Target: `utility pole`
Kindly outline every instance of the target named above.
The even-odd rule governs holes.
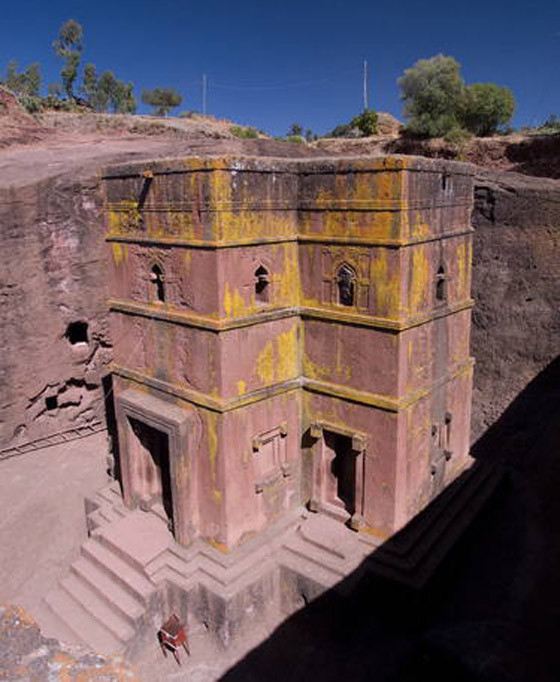
[[[206,115],[206,111],[207,91],[207,79],[206,74],[203,74],[202,81],[202,111],[203,115]]]
[[[364,60],[363,67],[363,91],[364,109],[364,113],[368,108],[368,94],[367,71],[367,61]]]

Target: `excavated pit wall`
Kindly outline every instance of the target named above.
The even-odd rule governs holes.
[[[74,428],[105,421],[102,380],[107,374],[112,352],[107,323],[105,258],[98,182],[51,178],[25,186],[0,188],[0,243],[6,259],[0,283],[0,386],[0,453],[17,454],[15,447]],[[557,338],[560,326],[560,306],[557,274],[560,270],[560,183],[551,180],[479,170],[475,181],[473,293],[476,302],[472,330],[472,353],[478,362],[475,369],[472,426],[473,441],[480,437],[534,377],[558,356]],[[71,322],[87,322],[88,343],[71,344],[65,333]],[[57,408],[47,409],[46,398],[56,398]]]
[[[54,434],[65,432],[71,437],[104,425],[105,415],[102,384],[112,352],[108,334],[106,303],[103,234],[97,181],[83,183],[53,178],[36,184],[0,189],[0,240],[4,261],[0,287],[0,342],[2,349],[0,357],[0,457],[18,453],[13,447],[33,448],[33,443],[44,446]]]
[[[495,422],[522,391],[558,356],[560,331],[560,181],[529,177],[517,174],[478,170],[475,180],[475,205],[472,222],[475,228],[474,239],[472,294],[474,301],[471,348],[476,361],[473,391],[472,440],[476,441]]]

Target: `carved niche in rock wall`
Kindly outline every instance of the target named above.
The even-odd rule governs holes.
[[[344,246],[330,246],[322,248],[322,302],[326,305],[339,305],[351,307],[361,310],[367,310],[369,306],[369,294],[371,282],[370,275],[370,251],[364,248]]]
[[[431,446],[430,467],[430,472],[432,479],[432,498],[441,492],[444,486],[447,463],[451,460],[453,453],[451,449],[451,437],[452,415],[450,412],[446,412],[442,423],[434,423],[431,430],[432,442]]]
[[[283,477],[287,477],[291,473],[287,457],[287,445],[286,441],[287,431],[287,424],[284,423],[277,427],[252,438],[253,462],[253,468],[256,493],[262,493],[265,488],[273,484]]]
[[[252,461],[254,488],[261,514],[270,521],[284,514],[289,504],[290,489],[287,484],[292,474],[292,469],[287,454],[287,424],[283,423],[276,428],[263,433],[253,439],[252,445],[253,453]]]

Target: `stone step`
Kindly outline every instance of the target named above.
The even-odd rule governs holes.
[[[116,512],[109,506],[100,506],[98,509],[89,514],[88,520],[89,518],[88,526],[91,532],[93,525],[97,531],[97,529],[108,524],[121,519],[123,517]]]
[[[100,498],[111,504],[117,503],[119,502],[123,503],[123,499],[121,493],[120,486],[115,482],[111,484],[98,491],[97,491],[96,495]]]
[[[369,557],[368,563],[371,570],[390,579],[406,584],[414,588],[420,588],[427,582],[439,564],[480,511],[502,480],[502,473],[492,467],[483,466],[469,473],[460,489],[452,496],[448,494],[434,507],[430,506],[422,512],[422,532],[417,536],[414,520],[398,534],[413,536],[404,542],[398,543],[399,537],[391,538]]]
[[[155,589],[155,585],[122,558],[114,553],[104,545],[100,544],[96,538],[91,538],[82,544],[81,551],[83,556],[114,579],[126,590],[143,604],[147,604]]]
[[[439,494],[427,507],[414,517],[406,526],[406,532],[399,532],[390,539],[393,555],[410,555],[416,545],[424,545],[424,535],[433,535],[434,519],[441,518],[447,521],[464,507],[465,503],[479,487],[483,485],[485,480],[490,474],[490,468],[476,466],[465,471]]]
[[[79,642],[84,644],[99,654],[109,655],[120,652],[124,645],[105,627],[90,614],[69,594],[61,588],[57,588],[46,596],[45,601],[52,612],[64,623],[65,627],[71,631]]]
[[[281,555],[279,563],[281,567],[289,570],[298,575],[304,576],[316,583],[326,590],[335,587],[337,583],[341,580],[340,576],[321,566],[312,562],[306,561],[301,561],[301,557],[284,549]]]
[[[226,564],[216,561],[216,551],[200,543],[197,553],[183,554],[176,551],[179,545],[173,545],[169,550],[149,564],[147,568],[147,573],[154,582],[159,582],[170,572],[177,577],[184,578],[183,582],[189,580],[192,575],[206,576],[212,580],[216,588],[238,588],[240,583],[250,582],[253,578],[255,573],[259,573],[265,563],[270,563],[272,571],[276,550],[266,546],[259,547],[254,553],[238,557],[238,561]]]
[[[320,548],[316,545],[311,543],[300,536],[295,535],[283,546],[283,550],[299,558],[305,562],[318,566],[332,574],[336,579],[341,579],[352,571],[360,564],[364,557],[360,556],[349,559],[343,558],[335,559],[331,553]],[[357,539],[355,544],[358,546]]]
[[[150,511],[154,514],[160,519],[167,525],[169,521],[169,518],[163,506],[160,502],[156,502],[151,505]]]
[[[133,637],[134,630],[118,612],[106,602],[82,580],[74,575],[70,575],[62,580],[59,587],[70,596],[91,616],[103,627],[109,631],[123,644]],[[76,626],[72,629],[76,630]]]
[[[144,612],[144,607],[137,598],[132,595],[112,577],[82,556],[71,565],[70,571],[83,581],[102,599],[106,601],[108,605],[114,607],[132,626],[136,623]]]
[[[70,645],[84,645],[84,643],[61,617],[50,607],[46,598],[33,608],[32,615],[39,625],[43,636],[49,638],[53,638]]]
[[[163,521],[153,514],[139,510],[134,510],[116,522],[106,525],[97,532],[96,539],[113,553],[122,559],[141,574],[145,574],[146,568],[154,559],[165,552],[173,541],[172,535]]]
[[[105,521],[102,516],[98,514],[99,509],[87,515],[86,520],[86,524],[87,530],[89,535],[93,535],[104,525]]]

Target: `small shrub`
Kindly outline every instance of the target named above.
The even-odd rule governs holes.
[[[191,119],[195,117],[197,112],[193,110],[187,110],[179,113],[179,118],[184,118]]]
[[[449,143],[456,147],[460,147],[464,145],[472,138],[472,134],[463,128],[455,126],[444,136],[444,140]]]
[[[28,113],[32,114],[41,112],[43,110],[44,106],[43,98],[36,96],[28,95],[24,94],[19,97],[19,102]]]
[[[285,138],[285,141],[292,143],[300,144],[305,143],[305,139],[300,136],[296,135],[290,135]]]
[[[377,134],[378,118],[377,111],[366,109],[363,113],[353,118],[349,125],[353,128],[357,128],[363,136],[367,137],[372,136]]]
[[[352,137],[356,136],[353,130],[353,126],[350,124],[342,124],[335,127],[331,132],[326,134],[325,137],[343,138]]]
[[[253,127],[232,126],[229,131],[236,137],[242,139],[254,139],[258,138],[258,133]]]

